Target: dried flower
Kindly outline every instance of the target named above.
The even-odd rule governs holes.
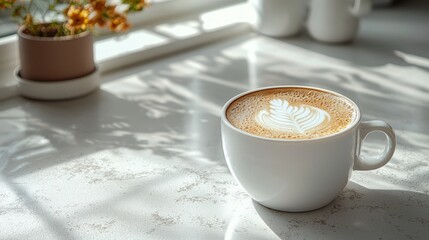
[[[101,12],[106,8],[107,4],[106,0],[90,0],[90,4],[93,10],[93,11],[97,12]]]
[[[72,5],[67,9],[67,13],[68,21],[66,26],[71,32],[75,32],[84,31],[87,29],[89,21],[89,10],[84,8],[83,6]]]
[[[127,30],[130,26],[125,17],[119,14],[117,15],[107,23],[110,30],[113,31],[118,32]]]
[[[16,0],[0,0],[0,9],[13,9],[12,16],[16,18],[21,25],[25,26],[27,34],[38,36],[60,36],[71,35],[94,29],[96,27],[106,27],[110,30],[116,32],[129,30],[130,26],[126,14],[130,12],[141,11],[148,6],[147,0],[120,0],[116,1],[104,0],[53,0],[47,9],[38,9],[34,12],[34,7],[42,6],[45,4],[39,4],[35,3],[47,0],[18,0],[21,4],[16,4]],[[118,11],[118,6],[123,9],[123,5],[127,6],[126,10],[122,11]],[[53,15],[57,17],[52,18]]]

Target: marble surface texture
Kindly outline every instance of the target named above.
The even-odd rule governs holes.
[[[81,99],[58,102],[40,102],[17,97],[0,102],[0,239],[390,239],[429,239],[429,83],[428,16],[423,10],[406,8],[380,10],[366,17],[355,43],[341,45],[327,45],[316,43],[304,35],[286,39],[276,39],[250,34],[148,63],[144,63],[104,75],[101,89]],[[226,165],[220,142],[220,110],[226,101],[240,92],[258,87],[287,84],[317,86],[339,92],[351,98],[360,106],[364,120],[380,119],[390,123],[397,133],[397,150],[390,162],[379,170],[355,172],[345,190],[329,205],[319,210],[303,213],[285,213],[268,209],[251,200],[231,176]],[[379,151],[385,139],[374,133],[363,148],[364,154],[372,154]]]

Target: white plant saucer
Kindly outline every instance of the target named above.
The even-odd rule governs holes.
[[[51,82],[53,81],[35,81],[22,78],[19,73],[19,67],[17,67],[14,74],[18,82],[18,93],[23,96],[33,99],[44,100],[63,100],[75,98],[80,97],[89,93],[93,91],[99,87],[100,83],[100,74],[99,67],[96,67],[96,70],[92,73],[83,77],[68,80]]]

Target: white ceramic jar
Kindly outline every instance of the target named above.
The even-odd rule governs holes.
[[[371,7],[371,0],[311,0],[310,5],[310,12],[307,26],[310,36],[318,41],[332,43],[339,43],[353,40],[358,30],[359,18],[370,11]]]
[[[307,1],[303,0],[248,0],[255,14],[254,26],[257,31],[268,36],[281,37],[291,36],[300,32],[303,27],[307,11]]]

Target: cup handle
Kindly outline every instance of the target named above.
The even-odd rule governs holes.
[[[375,169],[381,167],[387,163],[392,157],[396,147],[396,137],[394,131],[390,125],[383,121],[377,120],[363,122],[358,126],[355,158],[353,170],[370,170]],[[376,156],[369,157],[365,159],[360,157],[362,143],[365,139],[368,134],[374,131],[381,131],[386,135],[387,139],[387,145],[384,150],[380,155]]]

